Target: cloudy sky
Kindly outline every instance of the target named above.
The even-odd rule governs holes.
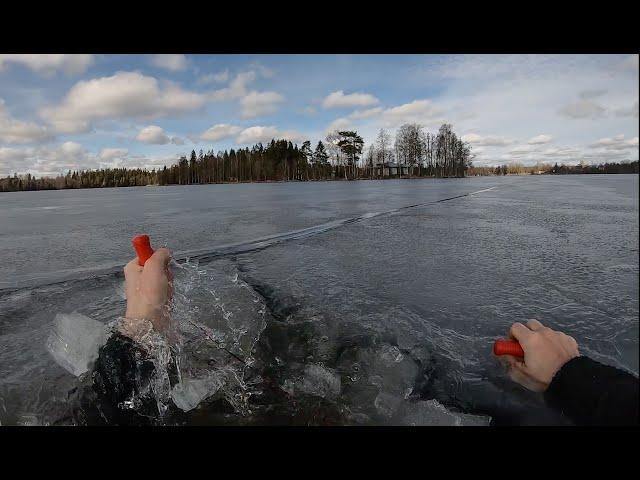
[[[34,55],[0,54],[0,175],[18,174],[52,175],[72,169],[97,168],[111,166],[156,167],[175,162],[180,155],[188,155],[191,150],[218,150],[264,142],[276,136],[299,142],[309,139],[314,146],[330,129],[357,128],[368,145],[381,127],[393,131],[404,122],[417,122],[434,133],[442,122],[452,123],[455,131],[473,146],[476,165],[547,162],[590,163],[638,159],[638,55]]]

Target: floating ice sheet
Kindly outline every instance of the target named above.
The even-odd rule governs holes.
[[[46,342],[46,347],[57,363],[70,373],[78,377],[88,371],[97,357],[100,346],[104,344],[107,338],[107,325],[78,313],[57,314],[54,320],[54,327]]]

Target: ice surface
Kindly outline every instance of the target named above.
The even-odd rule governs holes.
[[[380,356],[384,363],[388,365],[392,365],[392,364],[401,362],[403,360],[404,356],[396,346],[386,345],[385,343],[380,349]]]
[[[100,346],[104,344],[107,338],[107,328],[105,324],[78,313],[57,314],[54,320],[54,327],[46,342],[46,347],[57,363],[70,373],[78,377],[88,371],[97,357]]]
[[[41,422],[37,415],[33,414],[26,413],[20,415],[17,421],[17,425],[24,426],[45,426],[49,424]]]
[[[332,370],[317,364],[310,364],[305,367],[303,379],[295,385],[299,390],[309,395],[313,395],[332,400],[334,400],[339,396],[341,389],[341,384],[340,377]]]
[[[396,411],[402,402],[402,398],[385,392],[380,392],[376,397],[374,401],[374,405],[380,414],[386,417],[391,417]]]
[[[492,418],[485,416],[480,416],[461,413],[451,411],[434,399],[434,400],[411,402],[407,403],[405,411],[406,413],[400,424],[415,426],[488,426]]]

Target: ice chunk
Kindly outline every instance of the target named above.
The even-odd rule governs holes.
[[[26,413],[20,415],[17,422],[17,425],[24,426],[36,426],[47,425],[47,423],[41,423],[37,415],[33,414]]]
[[[107,328],[105,324],[78,313],[57,314],[54,320],[54,327],[47,340],[46,347],[57,363],[70,373],[78,377],[88,371],[98,356],[99,349],[105,342],[107,338]]]
[[[185,412],[196,408],[199,403],[217,392],[224,384],[224,379],[217,376],[211,376],[206,378],[196,379],[183,378],[181,382],[174,387],[171,393],[171,397],[176,406]]]
[[[311,364],[305,367],[303,380],[296,386],[303,392],[310,395],[319,396],[331,400],[335,400],[340,393],[341,387],[341,382],[339,377],[335,372],[320,365],[315,364]]]
[[[192,410],[201,402],[214,395],[223,396],[238,413],[248,411],[247,400],[251,394],[245,375],[247,368],[254,363],[253,353],[254,347],[266,325],[266,306],[263,299],[240,278],[234,265],[218,265],[207,268],[200,267],[197,261],[188,261],[180,264],[172,263],[174,275],[174,294],[171,306],[171,316],[179,338],[177,354],[181,380],[171,391],[171,397],[175,405],[184,411]]]
[[[391,417],[395,412],[398,408],[402,401],[402,397],[395,396],[384,392],[380,392],[376,397],[374,401],[374,405],[379,413],[387,417]]]
[[[192,332],[194,324],[206,327],[214,336],[217,344],[243,358],[251,357],[253,349],[266,324],[265,317],[266,307],[262,298],[238,277],[238,272],[233,268],[221,272],[217,270],[202,270],[197,263],[186,262],[174,265],[174,293],[172,305],[172,317],[177,323],[180,329],[185,329],[187,335],[196,334],[201,336],[203,332]]]
[[[383,361],[386,365],[391,365],[394,363],[398,363],[402,361],[404,357],[400,350],[395,346],[385,344],[380,347],[380,356]]]
[[[426,401],[411,402],[406,405],[406,414],[401,423],[405,425],[420,426],[426,425],[431,426],[488,426],[492,417],[474,415],[455,412],[450,411],[436,400],[433,399]]]
[[[288,379],[287,378],[281,386],[281,389],[285,392],[290,396],[293,396],[295,392],[295,387],[294,383],[290,380]]]

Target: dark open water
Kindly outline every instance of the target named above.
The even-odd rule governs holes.
[[[78,312],[105,323],[124,313],[121,266],[133,257],[129,240],[137,233],[149,233],[155,246],[168,245],[183,266],[176,265],[178,297],[175,317],[229,332],[255,362],[244,374],[245,408],[233,408],[220,401],[224,387],[188,415],[187,423],[264,424],[413,424],[564,423],[545,409],[540,397],[509,382],[491,354],[492,340],[506,333],[511,322],[535,318],[576,338],[583,353],[638,374],[638,175],[578,175],[463,179],[223,185],[8,193],[0,193],[0,424],[71,424],[68,412],[77,379],[56,364],[44,347],[56,314]]]

